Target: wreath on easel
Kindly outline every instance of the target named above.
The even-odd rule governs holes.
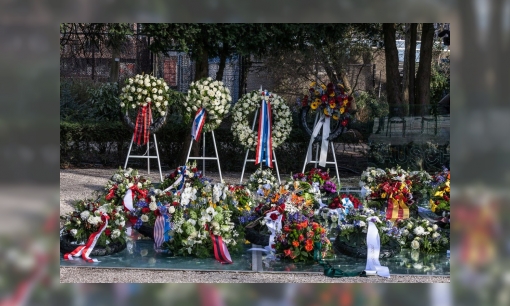
[[[169,87],[162,78],[157,78],[151,75],[140,74],[126,80],[126,84],[121,90],[120,98],[121,100],[120,106],[124,113],[123,118],[125,122],[129,127],[134,129],[134,143],[141,145],[148,143],[150,133],[154,133],[164,125],[166,121],[168,107],[170,103]],[[138,110],[135,122],[132,121],[129,115],[129,110],[138,108]]]
[[[242,96],[234,106],[232,113],[233,118],[232,131],[235,138],[247,149],[252,150],[256,149],[258,133],[249,123],[248,116],[256,111],[260,106],[263,99],[262,92],[256,90]],[[292,129],[292,116],[289,108],[282,97],[275,94],[271,94],[268,99],[271,106],[271,111],[273,116],[272,121],[272,147],[275,148],[282,144],[288,137]]]

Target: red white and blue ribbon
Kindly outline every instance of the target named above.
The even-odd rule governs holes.
[[[186,166],[181,166],[178,171],[178,174],[179,176],[173,184],[164,190],[162,191],[165,192],[175,190],[174,194],[178,193],[176,192],[181,192],[184,187],[185,180],[185,176]]]
[[[210,236],[212,241],[215,259],[219,262],[223,264],[232,264],[233,262],[230,255],[226,244],[223,240],[221,236],[214,235],[212,231],[210,231],[208,226],[206,224],[205,228],[210,232]]]
[[[169,205],[163,205],[158,201],[158,207],[160,214],[156,219],[154,227],[154,238],[155,244],[154,246],[157,251],[159,251],[163,243],[170,240],[170,231],[171,229],[170,216],[167,214]]]
[[[200,138],[201,133],[206,120],[206,112],[205,108],[199,108],[197,112],[193,121],[192,130],[191,134],[193,139],[197,141],[198,142]]]
[[[270,94],[265,90],[262,94],[263,98],[260,110],[259,122],[258,133],[258,138],[256,150],[255,165],[265,161],[266,165],[271,168],[273,167],[272,154],[272,124],[271,120],[272,116],[270,103],[268,99]]]
[[[84,245],[78,246],[75,250],[70,253],[66,253],[64,256],[64,260],[73,260],[73,257],[77,257],[81,256],[85,261],[91,263],[96,262],[100,262],[96,259],[90,258],[89,256],[92,251],[96,245],[97,241],[102,233],[106,228],[108,224],[109,216],[103,213],[101,216],[101,220],[103,221],[103,224],[98,231],[95,232],[90,235],[86,244]]]

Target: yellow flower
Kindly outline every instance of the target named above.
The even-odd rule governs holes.
[[[331,117],[335,120],[339,120],[339,118],[338,114],[335,114]]]
[[[328,112],[327,108],[323,108],[325,109],[323,111],[326,116],[329,116],[329,112]]]
[[[445,184],[447,187],[450,187],[450,180],[447,180]]]
[[[435,212],[435,211],[437,207],[437,206],[431,198],[429,201],[432,213],[433,212]]]
[[[311,84],[310,82],[310,87],[315,87],[316,86],[316,82],[312,82]]]
[[[334,97],[335,95],[335,93],[333,92],[329,94],[330,97]]]
[[[341,107],[340,110],[340,114],[343,114],[345,112],[345,108],[343,107]]]
[[[317,109],[320,104],[316,102],[314,102],[310,105],[312,109],[313,110]]]
[[[387,194],[386,193],[382,193],[381,196],[381,198],[384,198],[382,199],[386,198]]]
[[[335,102],[331,102],[330,104],[329,102],[330,108],[334,109],[336,107],[336,103]]]
[[[344,100],[343,102],[343,106],[347,106],[348,102],[348,100]]]
[[[437,191],[434,196],[438,197],[442,197],[444,193],[444,191]]]
[[[321,84],[321,88],[324,90],[326,90],[326,86],[323,84]]]

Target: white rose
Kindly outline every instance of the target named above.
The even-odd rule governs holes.
[[[142,93],[143,95],[147,95],[147,90],[143,90]]]
[[[131,87],[130,91],[133,92],[135,92],[135,88],[133,87]]]
[[[152,101],[151,98],[147,97],[146,100],[147,103],[150,103]]]
[[[137,92],[139,93],[143,90],[141,88],[137,88]]]
[[[77,232],[77,229],[72,229],[70,232],[73,237],[76,236]]]
[[[158,80],[156,81],[157,85],[161,85],[161,80]]]
[[[171,215],[172,214],[175,212],[175,207],[174,206],[170,206],[168,209],[168,211]]]
[[[128,79],[129,84],[132,84],[133,83],[133,79],[131,78]]]
[[[163,96],[158,96],[157,100],[158,99],[160,101],[164,100],[163,99]]]
[[[156,82],[153,82],[152,85],[154,87],[157,85]]]
[[[120,107],[124,107],[125,105],[122,101],[120,104]]]
[[[149,218],[146,214],[142,214],[141,218],[140,218],[142,222],[148,222]]]
[[[165,111],[161,111],[160,114],[162,116],[164,116],[166,112]]]
[[[131,105],[133,109],[136,108],[136,104],[133,104]]]
[[[153,211],[157,209],[157,204],[155,202],[151,202],[149,205],[150,210]]]
[[[159,89],[157,93],[161,95],[163,92],[161,89],[160,90]]]
[[[168,101],[165,100],[163,103],[164,106],[167,106],[168,105]]]
[[[128,96],[128,100],[129,102],[133,101],[133,97],[132,96]]]

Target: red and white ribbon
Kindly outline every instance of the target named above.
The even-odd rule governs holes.
[[[193,139],[197,141],[198,142],[200,138],[201,133],[206,120],[206,112],[205,108],[199,108],[197,112],[193,121],[192,130],[191,134]]]
[[[150,108],[151,103],[148,103],[147,105],[140,108],[137,115],[135,127],[134,132],[134,142],[140,145],[144,145],[148,142],[149,138],[149,134],[152,114],[151,113],[151,106]]]
[[[90,263],[95,262],[100,262],[96,259],[90,258],[89,256],[92,251],[96,245],[97,241],[102,233],[106,228],[108,224],[109,217],[106,213],[102,213],[101,218],[103,224],[98,231],[95,232],[90,235],[86,244],[79,246],[73,251],[64,255],[64,260],[73,260],[73,257],[77,257],[81,256],[84,260]]]
[[[258,135],[256,151],[255,164],[258,164],[265,161],[266,165],[271,168],[273,167],[272,154],[272,125],[271,118],[272,116],[271,107],[268,97],[269,99],[270,94],[266,91],[262,92],[262,98],[263,98],[260,110],[259,120]]]

